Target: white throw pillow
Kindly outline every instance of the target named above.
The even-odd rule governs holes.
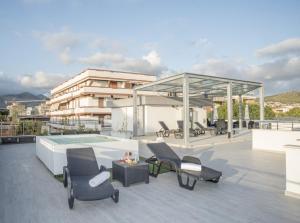
[[[92,187],[96,187],[100,185],[104,182],[110,178],[110,172],[106,171],[104,171],[102,172],[91,179],[89,181],[89,185]]]
[[[181,169],[186,170],[197,171],[201,171],[202,169],[201,165],[200,164],[188,163],[183,163],[185,162],[181,163]]]

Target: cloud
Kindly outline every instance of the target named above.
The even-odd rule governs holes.
[[[59,57],[61,61],[65,64],[69,64],[73,61],[72,60],[70,53],[70,49],[71,48],[67,47],[61,52],[60,51]]]
[[[56,54],[61,61],[66,64],[70,63],[72,61],[71,58],[70,53],[72,49],[79,45],[80,41],[80,40],[79,36],[71,32],[70,32],[68,28],[64,28],[60,31],[51,33],[52,32],[33,32],[34,36],[40,40],[45,48],[47,50]]]
[[[266,88],[266,92],[270,94],[285,91],[296,90],[300,90],[300,38],[296,38],[292,39],[288,39],[275,44],[270,45],[255,51],[258,57],[265,57],[270,59],[262,64],[247,64],[243,61],[239,59],[226,59],[212,58],[205,61],[194,64],[192,68],[192,72],[226,77],[240,79],[263,82]]]
[[[142,60],[148,61],[151,65],[155,66],[159,66],[161,63],[161,59],[157,52],[155,51],[150,51],[148,54],[142,57],[144,59]]]
[[[95,49],[100,50],[103,52],[121,52],[125,50],[123,44],[118,41],[102,37],[98,37],[93,40],[92,40],[90,44],[89,44],[92,49]]]
[[[84,64],[111,68],[114,69],[123,69],[121,70],[140,72],[160,75],[164,70],[168,69],[163,65],[162,66],[160,57],[156,51],[150,51],[149,53],[141,58],[134,58],[126,57],[119,53],[107,53],[99,52],[87,57],[81,57],[78,61]]]
[[[192,72],[194,72],[209,75],[218,76],[222,76],[226,75],[232,77],[237,77],[241,74],[243,69],[243,65],[241,61],[236,59],[222,59],[212,58],[207,60],[203,63],[198,63],[193,65],[192,68]]]
[[[212,46],[212,43],[206,38],[199,38],[199,39],[192,41],[191,40],[191,45],[195,47],[200,48],[211,46]]]
[[[32,75],[24,75],[18,78],[18,80],[21,85],[22,86],[27,88],[46,89],[50,89],[56,86],[60,83],[66,79],[67,78],[63,75],[58,75],[48,74],[42,71],[39,71]]]
[[[288,91],[292,89],[299,89],[300,83],[300,57],[294,57],[290,58],[285,58],[272,61],[264,63],[257,65],[250,65],[246,64],[239,60],[229,59],[210,59],[202,63],[195,64],[192,69],[192,72],[205,74],[209,75],[220,76],[239,79],[262,82],[265,84],[267,93],[279,92],[284,91]]]
[[[290,39],[284,40],[278,43],[272,44],[263,48],[259,49],[256,51],[256,55],[259,57],[279,57],[291,55],[300,55],[300,38],[292,38]]]

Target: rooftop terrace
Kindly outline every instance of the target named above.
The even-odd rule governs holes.
[[[75,200],[75,210],[69,210],[67,202],[67,192],[61,183],[53,177],[50,173],[35,156],[35,144],[0,145],[0,221],[4,223],[19,222],[65,222],[142,222],[183,222],[187,220],[193,222],[299,222],[300,216],[300,200],[284,196],[285,182],[285,158],[283,154],[271,153],[251,150],[251,141],[247,140],[222,144],[202,146],[201,148],[181,149],[175,149],[181,156],[186,154],[199,156],[202,162],[206,165],[223,171],[223,177],[218,184],[203,182],[197,182],[194,192],[179,188],[175,174],[171,172],[162,174],[155,178],[150,178],[150,184],[139,184],[124,188],[117,182],[113,182],[114,186],[120,189],[120,200],[118,204],[109,199],[99,201],[83,202]]]

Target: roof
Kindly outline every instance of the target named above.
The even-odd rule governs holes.
[[[209,96],[215,97],[216,96],[225,96],[227,93],[227,87],[230,82],[232,85],[232,95],[243,95],[256,89],[264,85],[259,82],[249,81],[234,79],[212,76],[200,74],[188,73],[183,73],[160,79],[154,82],[142,85],[135,88],[136,90],[151,91],[162,92],[183,93],[183,78],[188,76],[189,84],[189,89],[190,95],[199,96],[203,96],[205,99]]]
[[[148,74],[134,72],[124,71],[120,71],[105,69],[94,69],[88,68],[71,78],[62,83],[51,90],[51,94],[52,94],[56,93],[83,81],[89,78],[97,78],[110,79],[114,80],[115,79],[134,80],[147,82],[151,82],[156,80],[156,75],[152,75]]]
[[[138,105],[148,105],[165,107],[172,106],[183,106],[182,98],[180,97],[173,97],[153,96],[140,96],[138,101]],[[121,99],[108,101],[107,103],[107,107],[114,108],[125,107],[129,107],[133,106],[133,98],[128,98],[124,99]],[[212,102],[208,100],[196,98],[190,98],[190,105],[196,107],[211,106]]]

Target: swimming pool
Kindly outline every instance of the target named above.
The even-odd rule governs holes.
[[[60,137],[54,136],[48,136],[47,139],[51,140],[56,143],[59,144],[67,144],[84,143],[95,143],[106,142],[117,141],[117,140],[113,138],[108,138],[107,136],[95,135],[92,136],[80,137],[73,138],[75,137],[59,136]]]
[[[66,154],[66,149],[81,148],[93,147],[97,159],[98,165],[104,165],[108,168],[112,168],[112,161],[122,158],[125,152],[132,152],[133,156],[139,157],[138,150],[138,141],[136,140],[93,134],[84,134],[80,135],[68,135],[46,136],[37,136],[36,141],[36,155],[54,175],[58,175],[62,173],[63,166],[67,165]]]

